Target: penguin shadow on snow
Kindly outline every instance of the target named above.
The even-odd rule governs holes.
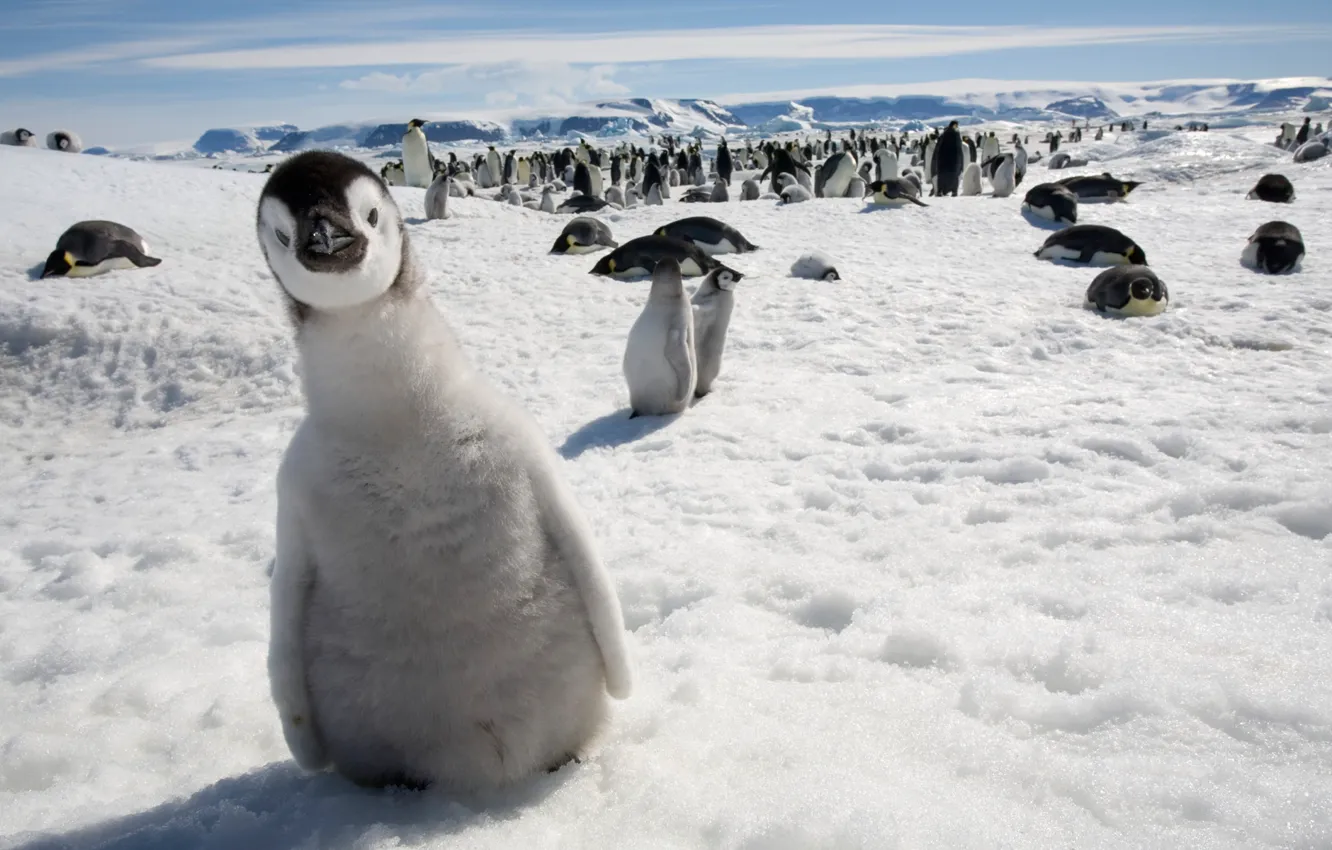
[[[624,408],[585,424],[569,436],[557,451],[566,459],[575,459],[588,450],[598,448],[612,448],[636,441],[668,426],[684,414],[675,414],[659,416],[641,416],[630,419],[631,409]]]
[[[1020,211],[1023,218],[1031,225],[1036,228],[1051,231],[1058,231],[1067,228],[1069,225],[1047,219],[1024,209]]]
[[[369,833],[382,840],[391,836],[412,845],[504,820],[517,818],[560,788],[574,772],[568,767],[500,792],[472,797],[457,797],[433,790],[415,791],[399,788],[379,790],[362,789],[332,773],[308,774],[289,761],[269,765],[248,773],[221,780],[185,798],[179,798],[144,811],[66,832],[23,836],[8,846],[18,850],[122,850],[277,850],[294,847],[352,847]]]
[[[45,263],[44,261],[33,266],[27,270],[27,276],[30,281],[37,281],[42,279],[41,275],[45,268]]]

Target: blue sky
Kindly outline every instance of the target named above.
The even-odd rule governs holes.
[[[967,78],[1022,80],[1139,81],[1211,77],[1243,78],[1327,75],[1332,54],[1332,3],[1295,0],[1274,4],[1197,0],[950,2],[740,2],[568,0],[461,2],[236,0],[206,4],[181,0],[3,0],[0,12],[0,124],[42,132],[60,125],[80,132],[86,143],[116,146],[167,140],[191,140],[207,127],[285,121],[303,126],[528,107],[559,109],[574,101],[626,96],[719,97],[883,84],[911,84]]]

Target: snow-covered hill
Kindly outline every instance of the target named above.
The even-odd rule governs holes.
[[[1114,225],[1138,240],[1173,294],[1171,311],[1153,320],[1104,320],[1079,306],[1094,271],[1036,262],[1031,255],[1048,234],[1019,216],[1020,197],[935,199],[927,209],[868,212],[856,200],[638,208],[604,216],[621,241],[700,211],[727,220],[764,249],[730,261],[745,274],[715,392],[678,419],[629,419],[620,357],[647,285],[588,276],[594,258],[545,253],[567,219],[478,199],[454,199],[455,219],[423,222],[422,190],[393,189],[436,297],[477,367],[530,410],[558,451],[619,589],[637,658],[637,688],[584,762],[487,799],[359,790],[332,776],[304,776],[290,761],[269,695],[265,664],[275,468],[303,408],[290,331],[252,233],[263,176],[0,147],[0,841],[0,848],[727,848],[1320,848],[1332,841],[1332,217],[1332,160],[1294,167],[1265,127],[1243,132],[1115,135],[1069,148],[1141,186],[1126,204],[1083,206],[1083,220]],[[139,228],[163,264],[83,281],[30,278],[70,222],[104,216]],[[1246,236],[1272,217],[1299,225],[1310,249],[1301,273],[1268,279],[1238,265]],[[833,254],[846,280],[830,285],[789,278],[791,261],[811,247]],[[1280,208],[1242,198],[1259,175],[1274,169],[1293,179],[1299,200]]]
[[[1332,78],[1285,78],[1252,82],[1223,80],[1133,84],[1019,82],[964,80],[933,84],[855,87],[842,93],[810,92],[775,100],[732,99],[727,106],[708,100],[633,99],[595,102],[558,114],[521,111],[474,116],[442,116],[425,127],[428,138],[435,143],[490,142],[669,133],[713,137],[724,134],[767,133],[849,125],[931,123],[957,118],[967,123],[1066,121],[1077,118],[1095,122],[1144,115],[1231,117],[1236,123],[1271,122],[1271,113],[1326,110],[1332,94]],[[399,145],[407,117],[395,122],[350,123],[303,130],[290,126],[208,130],[192,147],[197,154],[289,152],[315,147],[374,148]]]

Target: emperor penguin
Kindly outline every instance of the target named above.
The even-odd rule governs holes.
[[[543,189],[542,196],[539,207],[540,211],[552,214],[556,212],[556,206],[552,187],[548,185]]]
[[[818,168],[816,183],[819,188],[818,197],[829,198],[841,198],[846,196],[849,183],[857,174],[855,157],[851,153],[843,151],[830,157]]]
[[[878,149],[874,156],[876,171],[876,180],[882,180],[899,177],[898,158],[891,148],[885,146]]]
[[[47,147],[51,150],[69,153],[80,153],[83,148],[80,138],[71,131],[63,130],[55,130],[46,136]]]
[[[991,132],[983,139],[981,160],[983,161],[991,159],[999,155],[1000,147],[999,140],[994,132]]]
[[[433,178],[433,169],[426,137],[422,129],[424,122],[420,119],[412,119],[408,124],[408,128],[402,140],[403,169],[406,185],[411,187],[424,188],[430,186]]]
[[[733,171],[733,163],[730,151],[724,138],[718,142],[716,158],[716,171],[719,179],[722,180],[729,188]]]
[[[998,165],[991,179],[993,191],[993,197],[1002,198],[1011,196],[1016,187],[1016,162],[1014,154],[1007,154],[1000,155]]]
[[[503,178],[504,182],[517,185],[519,176],[517,158],[512,150],[505,154],[503,161]]]
[[[721,267],[710,272],[700,283],[691,299],[693,313],[697,377],[694,394],[697,399],[707,394],[720,371],[726,336],[734,304],[734,288],[737,281],[735,274],[729,268]]]
[[[499,185],[503,182],[503,171],[501,158],[494,145],[490,145],[485,156],[485,162],[488,168],[491,179],[494,181],[494,185]]]
[[[453,189],[453,182],[447,173],[441,173],[432,182],[426,191],[424,202],[425,212],[427,220],[441,220],[449,218],[448,201]]]
[[[32,132],[24,128],[17,128],[11,131],[6,131],[0,132],[0,145],[16,146],[37,147],[37,142],[35,137]]]
[[[676,414],[684,411],[695,392],[697,377],[694,318],[691,305],[687,297],[678,261],[668,257],[659,260],[653,269],[651,287],[645,307],[629,331],[623,363],[623,370],[630,394],[631,416]]]
[[[590,530],[541,427],[469,363],[417,265],[398,208],[386,188],[361,162],[331,151],[307,151],[279,164],[261,192],[256,223],[258,242],[290,310],[307,408],[277,471],[276,557],[271,579],[269,681],[287,744],[300,767],[313,771],[333,769],[356,784],[426,786],[471,792],[505,786],[557,768],[582,754],[607,720],[607,697],[624,698],[631,692],[631,670],[621,607]]]
[[[758,200],[761,194],[761,190],[757,181],[752,178],[748,178],[742,183],[740,200],[747,201]]]
[[[41,277],[89,277],[120,269],[155,267],[160,264],[162,260],[148,255],[148,246],[136,231],[119,223],[101,220],[81,221],[68,228],[58,239],[54,251],[48,256]]]

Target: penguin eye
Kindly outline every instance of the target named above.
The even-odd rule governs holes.
[[[378,224],[379,216],[378,209],[374,207],[367,216],[367,220],[370,226],[374,227]]]
[[[287,234],[286,234],[279,229],[274,228],[274,235],[283,247],[290,247],[290,240]]]

